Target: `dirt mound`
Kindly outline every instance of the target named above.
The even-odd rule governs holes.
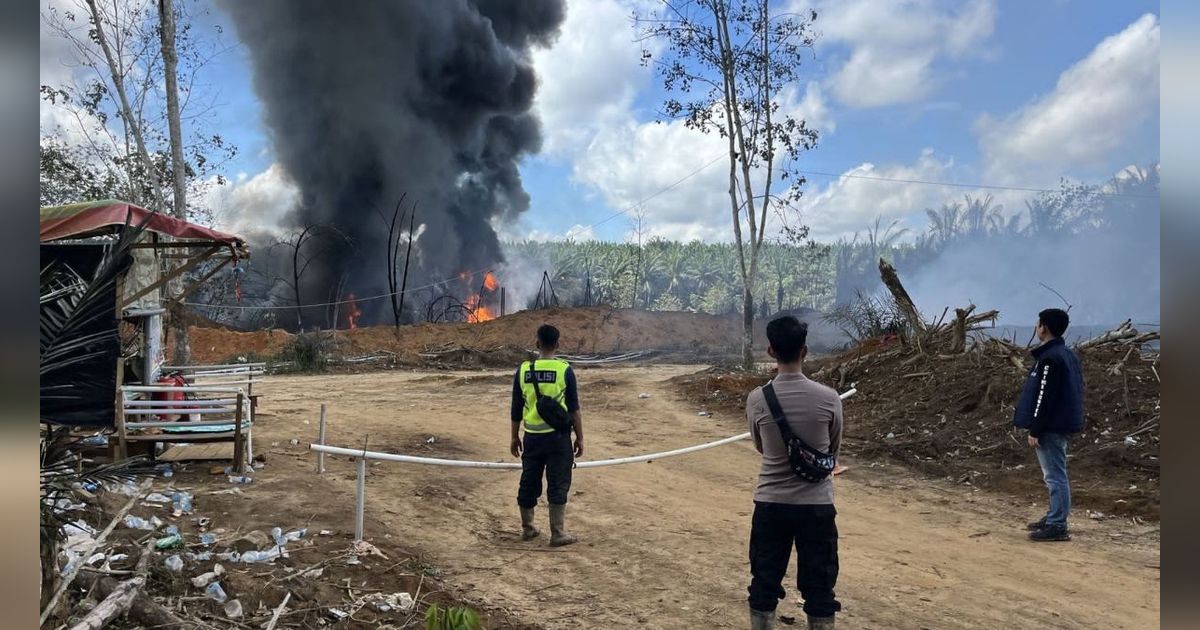
[[[543,323],[554,324],[561,332],[561,352],[568,354],[611,354],[635,350],[655,350],[672,354],[690,354],[707,357],[737,354],[740,341],[740,321],[735,318],[683,312],[655,312],[592,307],[519,312],[509,316],[476,324],[464,323],[420,324],[400,327],[380,326],[337,332],[339,352],[346,356],[360,356],[383,351],[395,354],[397,362],[404,364],[442,363],[458,367],[510,365],[523,359],[527,351],[533,348],[536,328]],[[192,327],[190,331],[193,361],[197,363],[223,362],[240,356],[267,357],[278,354],[293,336],[280,330],[241,333],[225,329]]]
[[[853,457],[886,457],[927,473],[967,484],[998,489],[1039,502],[1045,498],[1037,462],[1022,432],[1011,428],[1012,413],[1031,362],[996,343],[978,345],[976,350],[957,355],[923,354],[891,340],[876,340],[838,357],[808,363],[806,370],[816,379],[843,391],[852,385],[860,391],[845,403],[846,454]],[[1128,347],[1097,347],[1079,353],[1084,368],[1086,429],[1072,440],[1070,466],[1075,504],[1103,512],[1159,518],[1159,414],[1160,386],[1153,355],[1143,357]],[[675,383],[684,398],[705,403],[710,410],[740,415],[747,392],[765,382],[770,376],[708,371],[676,379]]]

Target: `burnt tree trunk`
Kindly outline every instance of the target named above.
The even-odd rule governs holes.
[[[927,327],[915,305],[902,284],[894,267],[882,258],[879,258],[879,268],[881,279],[900,308],[914,334],[923,338],[928,332]]]

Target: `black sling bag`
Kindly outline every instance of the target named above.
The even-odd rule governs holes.
[[[531,361],[528,373],[534,385],[536,401],[536,409],[541,419],[558,433],[569,433],[572,428],[572,421],[568,411],[553,398],[541,395],[536,366],[536,361]]]
[[[818,482],[827,478],[836,466],[836,459],[834,455],[825,453],[810,446],[792,432],[773,388],[773,383],[768,383],[763,388],[763,393],[770,411],[781,432],[788,454],[789,465],[796,475],[809,482]]]

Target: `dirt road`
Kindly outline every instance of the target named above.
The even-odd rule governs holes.
[[[367,486],[367,538],[384,539],[420,552],[471,598],[512,611],[518,618],[550,628],[745,628],[746,548],[758,456],[748,442],[651,463],[576,471],[568,523],[583,543],[550,551],[542,540],[519,542],[515,501],[518,473],[380,463],[371,466]],[[841,559],[838,595],[844,606],[840,628],[1158,628],[1159,559],[1157,526],[1076,517],[1074,542],[1038,545],[1027,542],[1020,528],[1039,508],[961,486],[937,483],[850,457],[851,470],[836,480]],[[357,375],[274,377],[267,382],[255,437],[256,450],[268,452],[269,464],[249,491],[262,499],[255,509],[317,514],[317,521],[353,528],[353,465],[344,458],[329,459],[327,475],[317,479],[305,448],[316,434],[317,409],[323,401],[329,408],[329,444],[390,452],[513,462],[507,451],[510,375],[501,372],[441,373],[394,372]],[[743,432],[741,419],[697,417],[697,407],[676,397],[665,379],[697,369],[693,366],[585,369],[579,373],[589,460],[673,449]],[[779,613],[803,620],[790,571]],[[853,422],[853,406],[847,405],[847,422]]]

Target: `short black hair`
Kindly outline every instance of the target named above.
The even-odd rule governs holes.
[[[1065,332],[1069,325],[1069,316],[1067,312],[1058,308],[1051,308],[1041,311],[1038,316],[1039,322],[1044,326],[1056,337],[1061,337]]]
[[[775,358],[782,363],[794,363],[800,359],[801,352],[806,343],[808,328],[807,323],[801,322],[793,315],[785,315],[768,322],[766,329],[766,333],[770,346],[774,351]]]
[[[542,324],[537,330],[537,338],[542,348],[552,348],[557,346],[560,336],[559,330],[554,326],[547,324]]]

